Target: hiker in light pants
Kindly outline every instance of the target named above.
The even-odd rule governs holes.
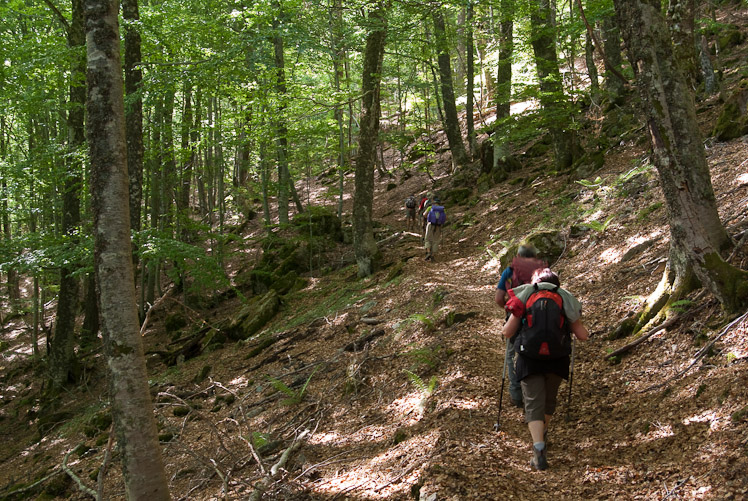
[[[442,236],[442,225],[435,224],[429,221],[426,225],[424,240],[424,244],[426,252],[425,261],[433,261],[440,245]],[[439,205],[441,203],[439,198],[435,197],[431,206],[424,212],[424,220],[429,220],[429,212],[436,207],[443,211],[443,207]],[[446,216],[445,212],[443,215]]]

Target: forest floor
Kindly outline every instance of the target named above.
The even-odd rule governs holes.
[[[467,206],[445,204],[449,219],[436,261],[425,262],[419,234],[405,231],[403,203],[407,195],[444,191],[450,184],[448,156],[442,154],[430,171],[436,182],[416,169],[398,180],[404,171],[388,163],[392,176],[377,177],[373,215],[378,224],[385,267],[371,277],[357,280],[355,264],[308,275],[308,287],[285,296],[283,309],[266,327],[275,344],[257,351],[261,338],[233,344],[170,368],[155,355],[148,356],[152,390],[157,404],[163,455],[174,499],[247,499],[288,450],[289,459],[266,486],[266,499],[352,500],[589,499],[748,499],[748,319],[731,323],[711,297],[696,292],[675,323],[611,363],[604,356],[633,339],[607,339],[622,319],[636,311],[661,278],[670,240],[665,210],[654,167],[626,175],[646,162],[646,142],[643,138],[610,148],[597,183],[576,184],[573,177],[546,175],[548,159],[530,160],[506,182],[473,197]],[[580,299],[592,339],[576,346],[571,391],[565,383],[559,393],[559,408],[549,429],[549,469],[541,473],[530,469],[530,437],[521,410],[511,406],[505,387],[498,432],[494,430],[500,406],[504,345],[500,332],[505,316],[492,300],[501,269],[496,257],[508,242],[517,242],[536,229],[560,230],[565,236],[565,252],[553,266],[565,287]],[[42,374],[29,360],[27,319],[14,319],[3,325],[2,394],[0,404],[0,437],[5,445],[0,455],[0,498],[29,482],[52,474],[46,484],[58,482],[58,498],[87,498],[65,475],[55,475],[69,450],[85,444],[67,459],[73,471],[92,489],[107,448],[107,425],[91,425],[107,408],[103,355],[95,355],[83,384],[60,397],[55,413],[61,419],[42,435],[38,429],[43,410],[38,402]],[[722,220],[728,228],[745,221],[748,196],[748,136],[724,143],[707,142],[707,155]],[[242,304],[236,297],[199,311],[186,309],[177,297],[155,310],[144,337],[147,352],[161,349],[172,342],[163,322],[177,309],[196,322],[215,323],[236,313]],[[112,499],[124,499],[116,448],[103,491]],[[299,185],[305,199],[324,203],[326,185],[310,179]],[[709,135],[718,105],[716,98],[699,104],[705,136]],[[240,246],[229,266],[235,271],[257,260],[250,246]],[[608,227],[572,235],[570,224],[610,219]],[[748,254],[745,246],[733,255],[732,262],[746,270]],[[343,246],[331,263],[352,261],[352,248]],[[250,224],[244,237],[249,243],[264,230]],[[19,492],[14,498],[37,497],[41,488]],[[696,353],[721,335],[704,357]]]

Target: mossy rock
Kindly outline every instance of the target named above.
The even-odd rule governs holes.
[[[470,197],[472,194],[472,188],[464,187],[448,190],[445,194],[445,200],[448,200],[450,203],[460,205],[464,204]]]
[[[550,230],[546,231],[540,231],[527,236],[526,241],[537,249],[539,257],[547,261],[549,265],[555,262],[561,255],[565,247],[565,242],[562,233],[556,230]]]
[[[91,437],[97,436],[102,432],[108,431],[112,423],[112,416],[110,410],[108,409],[98,412],[90,418],[84,426],[84,432],[86,436]]]
[[[341,229],[342,225],[340,219],[332,208],[325,207],[311,206],[303,213],[299,214],[294,218],[293,223],[298,230],[299,235],[306,237],[310,234],[316,236],[323,236],[337,242],[341,242],[343,238]]]
[[[294,291],[299,290],[305,287],[307,283],[307,281],[299,276],[295,271],[289,271],[286,275],[274,281],[270,286],[270,288],[276,291],[280,295],[284,295]]]
[[[225,331],[229,338],[236,340],[242,340],[247,339],[261,330],[276,314],[279,310],[281,305],[281,300],[276,290],[270,290],[265,295],[252,298],[230,322]]]
[[[167,333],[170,333],[178,331],[188,325],[188,322],[184,315],[180,313],[174,313],[167,316],[164,322],[164,327]]]
[[[745,34],[741,31],[739,27],[732,25],[724,31],[718,38],[718,42],[721,53],[722,52],[742,44],[745,39]]]
[[[576,179],[584,179],[603,168],[605,161],[605,156],[604,151],[599,150],[594,152],[585,154],[572,166],[572,170]]]
[[[748,98],[748,79],[743,79],[740,83],[737,89],[726,101],[715,126],[713,133],[717,140],[722,141],[726,141],[740,137],[748,133],[748,114],[747,110]]]
[[[524,152],[524,156],[530,158],[535,158],[543,156],[547,154],[551,150],[551,146],[550,139],[545,136],[542,140],[537,142],[529,148]]]
[[[190,413],[191,409],[187,406],[177,406],[173,408],[172,413],[175,417],[182,417],[186,416]]]

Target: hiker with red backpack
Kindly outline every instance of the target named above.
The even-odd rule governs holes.
[[[426,222],[426,227],[424,239],[424,244],[426,251],[425,261],[433,261],[442,237],[442,228],[446,221],[446,214],[444,206],[442,206],[439,197],[434,197],[431,205],[426,210],[424,214]]]
[[[515,363],[516,378],[520,382],[524,401],[525,417],[533,441],[531,466],[538,470],[548,469],[547,454],[547,434],[549,421],[556,408],[558,390],[562,380],[569,378],[570,357],[572,349],[572,337],[586,342],[590,334],[581,321],[581,303],[567,291],[561,288],[558,276],[547,267],[534,273],[530,284],[520,286],[508,291],[509,298],[505,308],[512,314],[504,327],[503,334],[506,338],[514,337],[517,355]]]
[[[425,232],[427,223],[426,216],[426,212],[432,203],[433,195],[430,191],[421,199],[418,209],[418,212],[421,218],[421,233],[422,237],[425,236]]]
[[[531,244],[520,246],[510,265],[502,273],[495,294],[495,303],[504,309],[507,299],[507,291],[519,286],[530,283],[534,272],[539,269],[547,268],[547,262],[537,258],[537,251]],[[508,339],[505,354],[505,364],[509,380],[509,393],[511,401],[516,407],[523,408],[523,403],[521,386],[515,375],[514,366],[515,352],[514,339]],[[506,311],[506,320],[509,320],[510,313]]]

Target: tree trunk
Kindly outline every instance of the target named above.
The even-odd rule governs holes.
[[[555,167],[559,170],[564,170],[570,167],[574,161],[575,139],[571,131],[567,129],[569,122],[569,112],[563,88],[556,50],[556,40],[554,24],[554,17],[549,0],[539,0],[531,12],[532,44],[537,71],[540,84],[540,102],[546,114],[545,127],[549,130],[553,146]]]
[[[285,114],[286,106],[285,102],[287,91],[285,76],[284,47],[283,39],[280,33],[280,20],[276,17],[273,21],[274,30],[273,35],[274,58],[276,73],[276,81],[275,85],[279,103],[276,120],[276,141],[278,165],[278,202],[279,224],[285,224],[289,222],[289,201],[288,150],[287,139],[288,131],[285,122]],[[279,15],[281,14],[279,5],[276,1],[275,5]]]
[[[139,327],[133,274],[129,210],[129,183],[126,158],[125,121],[118,26],[118,2],[114,0],[86,0],[86,14],[88,66],[88,138],[92,175],[91,182],[95,240],[95,258],[101,317],[111,384],[112,413],[118,438],[127,498],[135,500],[170,500],[167,480],[161,459],[156,426],[147,380],[145,360]]]
[[[603,45],[606,63],[605,68],[605,88],[609,101],[611,105],[618,105],[622,104],[625,93],[624,83],[614,72],[619,71],[622,66],[622,46],[620,37],[620,33],[612,16],[605,16],[602,20],[602,29],[604,36]]]
[[[126,111],[127,160],[129,180],[129,192],[130,226],[133,231],[139,231],[141,227],[141,214],[144,148],[143,141],[143,117],[142,98],[139,93],[142,80],[142,71],[139,66],[142,60],[141,49],[141,38],[138,25],[139,17],[138,0],[122,0],[122,14],[124,22],[124,60],[125,90],[128,104]]]
[[[333,81],[336,94],[340,96],[341,88],[341,82],[343,78],[343,70],[345,62],[345,50],[343,46],[343,36],[342,32],[343,28],[343,11],[342,0],[334,0],[333,4],[330,11],[330,27],[332,36],[331,38],[332,42],[331,53],[333,65]],[[338,147],[337,164],[339,176],[339,195],[337,211],[338,218],[342,220],[344,187],[344,180],[346,165],[346,152],[345,133],[343,117],[343,109],[342,104],[336,104],[334,114],[337,126],[338,136]]]
[[[184,104],[181,136],[182,162],[179,187],[179,195],[177,199],[177,209],[180,215],[181,223],[180,239],[185,242],[190,242],[192,239],[189,228],[190,224],[190,198],[192,177],[195,169],[195,162],[197,158],[196,150],[197,136],[196,125],[194,121],[192,105],[192,85],[187,79],[184,84]]]
[[[659,174],[668,210],[670,229],[670,250],[668,266],[660,286],[650,298],[640,324],[653,317],[666,306],[696,286],[696,280],[711,291],[729,312],[745,307],[748,302],[748,273],[731,266],[721,258],[720,252],[731,246],[731,242],[719,218],[692,94],[675,60],[667,26],[659,8],[659,2],[650,0],[615,0],[618,22],[634,66],[653,153],[653,159]]]
[[[462,139],[456,104],[453,84],[448,42],[443,14],[441,8],[436,8],[432,14],[434,26],[435,46],[436,46],[442,97],[442,103],[444,108],[445,130],[453,160],[456,166],[464,166],[467,162],[467,156]]]
[[[359,277],[369,276],[377,270],[380,264],[380,253],[373,234],[372,215],[374,181],[380,114],[380,87],[387,28],[386,7],[382,2],[378,2],[368,18],[372,25],[366,40],[362,73],[362,113],[360,121],[359,148],[355,171],[355,187],[353,205],[353,242]]]
[[[705,94],[708,96],[714,95],[718,88],[715,71],[711,61],[708,43],[705,35],[702,35],[700,42],[700,51],[699,51],[702,76],[705,83]]]
[[[467,59],[466,108],[466,112],[467,138],[469,149],[470,158],[475,158],[477,154],[477,144],[474,123],[474,50],[473,19],[474,9],[472,0],[468,0],[466,15],[466,40],[467,48],[466,55]]]
[[[593,104],[599,105],[599,97],[600,91],[597,67],[594,60],[594,51],[593,42],[589,33],[586,33],[585,42],[585,58],[588,76],[590,80],[590,97]]]
[[[72,0],[72,19],[68,31],[68,45],[72,50],[72,54],[80,54],[80,57],[74,56],[71,72],[70,97],[70,109],[67,116],[69,162],[67,166],[67,174],[63,183],[63,199],[62,232],[73,246],[77,245],[77,232],[80,221],[80,207],[82,175],[82,165],[77,159],[77,150],[83,146],[85,139],[84,121],[85,113],[86,88],[84,83],[85,63],[81,49],[85,45],[83,0]],[[58,387],[73,381],[76,362],[74,350],[75,340],[75,323],[78,310],[79,280],[73,274],[77,269],[71,265],[65,265],[60,268],[60,285],[54,333],[50,346],[50,374],[53,384]]]
[[[493,169],[497,169],[500,163],[505,161],[510,154],[510,145],[508,141],[508,132],[510,117],[513,49],[514,45],[513,34],[514,0],[502,0],[500,5],[499,44],[499,59],[497,65],[496,94],[496,117],[497,125],[492,136],[493,150]]]
[[[673,55],[682,71],[689,89],[695,89],[700,79],[699,63],[695,33],[695,12],[696,8],[694,0],[670,0],[667,12],[671,37],[673,44]]]

